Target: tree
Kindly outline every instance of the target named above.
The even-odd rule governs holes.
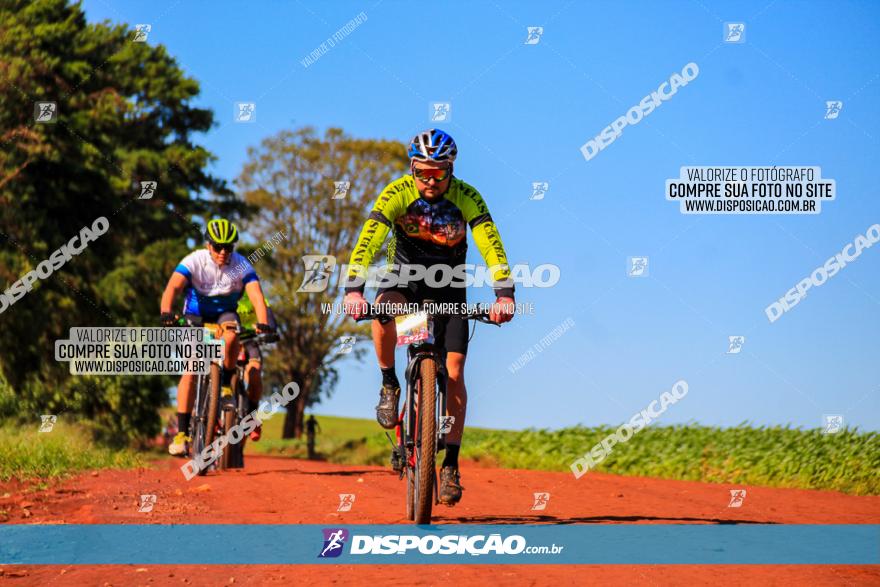
[[[140,417],[126,422],[126,434],[149,434],[159,425],[154,411],[164,399],[168,378],[152,377],[128,378],[106,377],[92,385],[85,379],[72,377],[54,359],[54,339],[66,338],[70,326],[155,325],[159,295],[188,238],[197,236],[192,217],[241,211],[225,183],[204,171],[214,156],[192,141],[191,134],[209,131],[214,117],[210,111],[189,106],[200,90],[196,81],[186,76],[164,47],[135,42],[131,26],[87,23],[81,7],[63,0],[5,0],[0,7],[0,280],[4,290],[100,216],[109,219],[109,231],[0,314],[0,381],[17,396],[20,414],[75,412],[102,421],[102,416],[134,406]],[[52,123],[35,122],[36,102],[55,102],[57,115]],[[154,197],[139,199],[142,181],[157,181]]]
[[[352,138],[338,128],[329,128],[321,138],[310,126],[293,131],[284,131],[263,141],[259,148],[249,148],[249,159],[236,182],[245,200],[255,211],[246,224],[247,232],[259,240],[269,240],[280,231],[288,236],[269,256],[257,262],[257,273],[270,285],[268,295],[277,318],[282,339],[267,360],[267,375],[300,385],[301,392],[285,417],[284,438],[299,437],[303,431],[303,415],[305,408],[330,393],[336,380],[335,364],[344,357],[360,358],[365,349],[356,347],[353,353],[346,355],[335,353],[340,337],[354,335],[364,339],[369,325],[358,325],[341,315],[323,312],[322,305],[339,300],[339,270],[335,272],[327,289],[317,293],[298,293],[305,271],[302,258],[306,255],[334,255],[340,264],[347,263],[371,204],[385,185],[404,172],[408,165],[403,144],[393,141]],[[335,182],[348,181],[350,185],[344,198],[333,199],[336,189]]]

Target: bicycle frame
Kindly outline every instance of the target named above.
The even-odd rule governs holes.
[[[207,411],[208,411],[209,374],[196,373],[194,387],[195,395],[189,433],[193,443],[191,451],[194,455],[200,454],[206,447]],[[212,331],[212,335],[219,338],[221,333],[219,325],[213,324],[195,324],[187,319],[187,325],[193,327],[201,327]],[[202,474],[211,468],[217,468],[216,460]],[[199,426],[203,427],[203,434],[199,435]],[[219,419],[219,413],[215,416]]]
[[[400,419],[403,427],[399,423],[396,430],[399,443],[405,448],[406,464],[415,467],[415,455],[414,448],[418,440],[418,415],[417,411],[418,401],[417,383],[419,382],[421,361],[432,360],[436,364],[437,398],[438,408],[435,412],[438,418],[446,414],[447,404],[447,383],[448,375],[446,367],[446,351],[438,348],[433,343],[417,343],[409,346],[407,350],[408,358],[408,364],[405,371],[407,393]],[[438,421],[438,437],[437,452],[445,447],[445,433],[441,433]]]
[[[419,474],[422,440],[419,435],[422,428],[419,415],[421,399],[419,385],[424,376],[421,368],[424,361],[434,361],[433,376],[428,376],[428,380],[434,379],[435,405],[433,411],[435,419],[433,429],[435,434],[434,453],[430,458],[433,463],[437,452],[446,448],[446,432],[440,423],[446,414],[448,373],[446,366],[446,351],[435,342],[412,342],[407,348],[408,361],[405,373],[406,397],[395,428],[397,444],[393,444],[392,465],[402,478],[407,475],[407,517],[419,523],[430,523],[431,509],[427,508],[427,522],[418,522],[426,513],[423,501],[419,502],[419,495],[425,496],[419,483],[424,474]],[[366,320],[390,318],[390,316],[377,313],[371,306],[366,314],[356,320]],[[435,505],[440,501],[436,467],[433,472],[433,484],[432,491]],[[474,319],[485,322],[489,321],[488,312],[477,312],[462,316],[466,319]],[[429,331],[433,331],[433,324],[436,316],[428,315]],[[420,513],[415,513],[418,506]]]

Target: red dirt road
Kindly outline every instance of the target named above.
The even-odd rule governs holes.
[[[177,468],[182,461],[162,460],[151,470],[98,472],[69,479],[44,492],[28,493],[12,487],[0,488],[0,509],[8,512],[5,523],[79,523],[134,524],[140,523],[383,524],[404,523],[404,482],[382,467],[347,466],[269,457],[249,457],[246,471],[210,475],[187,482]],[[630,523],[800,523],[833,524],[880,523],[880,497],[859,497],[830,492],[734,486],[590,474],[576,481],[571,474],[482,468],[463,465],[464,500],[454,508],[435,507],[435,523],[559,524]],[[515,565],[423,566],[201,566],[9,566],[0,566],[0,582],[12,585],[281,585],[304,580],[314,585],[383,583],[404,572],[407,584],[476,584],[489,580],[498,585],[593,584],[631,582],[656,585],[775,584],[880,585],[880,566],[712,566],[704,565],[610,566]],[[745,488],[748,493],[741,508],[727,508],[732,488]],[[157,501],[152,512],[138,513],[139,495],[156,494]],[[357,495],[351,512],[337,512],[340,492]],[[545,511],[531,511],[535,492],[550,492],[550,499]]]

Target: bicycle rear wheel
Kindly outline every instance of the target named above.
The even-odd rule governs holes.
[[[237,420],[235,424],[240,425],[243,420],[247,417],[249,405],[246,389],[242,385],[237,396]],[[235,456],[232,466],[234,468],[244,468],[244,452],[248,437],[244,434],[242,440],[236,445]]]
[[[246,396],[242,383],[233,381],[237,390],[234,400],[228,404],[223,406],[223,433],[227,435],[228,443],[224,448],[220,461],[220,468],[224,470],[229,469],[243,468],[243,451],[246,438],[239,429],[238,442],[230,435],[230,431],[241,423],[246,405]]]
[[[436,445],[436,366],[433,360],[425,359],[420,362],[420,371],[418,405],[418,425],[419,438],[415,448],[416,452],[415,489],[415,508],[414,516],[416,524],[430,524],[434,492]]]
[[[218,423],[219,404],[221,383],[221,369],[219,364],[212,362],[210,368],[208,390],[207,412],[205,414],[205,445],[209,447],[216,437],[216,430]]]
[[[222,454],[219,460],[219,468],[222,470],[232,469],[235,465],[235,449],[237,445],[228,444],[222,449]],[[234,410],[228,409],[222,410],[223,418],[223,434],[227,434],[227,439],[231,441],[228,435],[230,430],[236,423],[236,415]]]

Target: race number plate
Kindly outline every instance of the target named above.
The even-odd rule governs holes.
[[[414,343],[422,342],[433,343],[434,341],[432,324],[425,312],[419,312],[417,313],[395,317],[397,336],[397,345],[401,346]]]

